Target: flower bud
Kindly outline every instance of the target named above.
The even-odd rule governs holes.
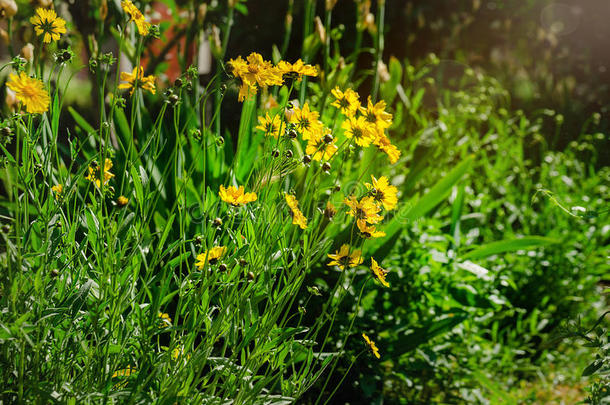
[[[0,17],[5,18],[11,18],[15,16],[17,12],[18,8],[16,2],[13,0],[0,0]]]
[[[33,61],[33,57],[34,47],[31,43],[26,43],[21,50],[20,55],[26,60],[31,63]]]
[[[223,222],[221,218],[218,217],[214,219],[213,224],[214,227],[218,227],[222,226]]]
[[[310,155],[304,155],[303,160],[302,158],[303,163],[307,165],[308,164],[310,163],[312,159]]]

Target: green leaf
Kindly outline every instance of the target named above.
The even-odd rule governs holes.
[[[94,134],[98,132],[73,108],[68,106],[68,110],[79,127],[91,134]]]
[[[461,256],[462,259],[479,259],[506,252],[521,250],[530,250],[539,247],[558,243],[561,241],[541,236],[531,236],[506,240],[494,242],[480,246]]]

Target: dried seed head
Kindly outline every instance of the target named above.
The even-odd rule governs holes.
[[[255,278],[255,276],[253,272],[248,272],[247,275],[247,277],[249,281],[253,281]]]
[[[291,159],[293,156],[293,152],[291,150],[287,150],[285,153],[286,158]]]
[[[213,220],[213,226],[218,227],[222,226],[223,222],[221,218],[218,217]]]
[[[279,150],[275,149],[271,152],[271,154],[274,158],[278,157],[280,153]]]
[[[330,163],[326,162],[324,162],[322,166],[322,170],[328,173],[330,171],[331,167]]]
[[[226,264],[222,263],[221,263],[218,268],[219,271],[221,272],[225,272],[227,271],[227,267]]]
[[[288,130],[287,134],[288,138],[293,139],[297,138],[298,134],[296,130],[293,128],[292,128]]]
[[[303,160],[302,158],[303,163],[307,165],[308,164],[310,163],[312,159],[310,155],[304,155]]]
[[[239,258],[239,263],[241,267],[245,267],[249,264],[248,263],[245,259],[241,258],[240,260]]]
[[[324,142],[328,144],[332,143],[334,138],[333,137],[331,134],[326,134],[323,139]]]
[[[57,269],[53,269],[52,271],[51,269],[50,276],[53,278],[55,278],[59,276],[59,271]]]

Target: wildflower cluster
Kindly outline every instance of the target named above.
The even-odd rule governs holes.
[[[265,61],[260,54],[253,52],[245,60],[240,56],[228,62],[231,68],[233,75],[241,80],[241,85],[239,91],[239,101],[243,101],[251,95],[257,94],[258,88],[266,88],[270,86],[281,86],[284,82],[284,76],[292,76],[300,79],[304,76],[318,76],[317,69],[313,66],[304,64],[300,59],[293,64],[282,61],[276,67],[270,61]]]

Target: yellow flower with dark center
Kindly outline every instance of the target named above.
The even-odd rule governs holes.
[[[28,113],[37,114],[41,114],[49,110],[50,98],[48,93],[44,88],[42,81],[37,79],[28,77],[24,72],[20,72],[19,75],[13,74],[9,74],[9,79],[6,84],[8,88],[14,92],[17,100],[24,104]]]
[[[161,328],[163,328],[172,326],[172,320],[170,316],[166,313],[163,313],[159,312],[158,315],[159,321],[160,319],[159,326]]]
[[[315,111],[310,110],[309,104],[306,102],[302,108],[295,107],[292,114],[288,115],[289,122],[295,124],[297,130],[301,133],[303,140],[315,139],[316,137],[321,136],[324,127],[322,123],[319,119],[319,113]]]
[[[274,138],[278,138],[282,124],[282,120],[278,114],[274,114],[272,118],[267,112],[264,117],[260,116],[258,117],[259,125],[255,128],[264,132],[266,136],[273,136]]]
[[[131,17],[129,21],[133,21],[136,25],[140,35],[144,36],[148,35],[151,24],[147,22],[144,16],[138,8],[129,0],[121,0],[121,6],[126,13]]]
[[[336,152],[338,148],[335,143],[334,137],[330,142],[325,142],[324,137],[319,135],[314,138],[309,139],[307,144],[305,153],[311,156],[314,160],[318,161],[323,160],[330,160]]]
[[[295,225],[297,225],[302,229],[307,229],[307,219],[300,210],[298,206],[298,200],[292,195],[286,193],[285,196],[286,201],[292,212],[293,221],[291,222]]]
[[[88,173],[85,178],[90,181],[95,183],[98,188],[101,187],[102,183],[101,183],[99,174],[98,172],[102,169],[95,165],[91,165],[88,169]],[[113,166],[112,161],[107,157],[104,164],[103,172],[103,185],[106,185],[110,179],[115,176],[110,171]]]
[[[315,77],[318,75],[318,71],[316,67],[311,65],[306,64],[299,58],[294,64],[284,61],[280,61],[277,66],[277,68],[282,75],[293,75],[297,77],[300,82],[303,76],[310,76]]]
[[[224,255],[226,251],[226,247],[222,246],[212,247],[209,251],[205,251],[197,256],[195,265],[200,271],[205,267],[206,263],[214,264]]]
[[[342,270],[348,267],[354,267],[362,263],[363,259],[361,255],[361,250],[354,250],[350,252],[351,248],[349,245],[345,244],[341,246],[340,251],[336,251],[334,254],[330,254],[326,255],[333,260],[327,264],[330,266],[336,265]]]
[[[66,21],[59,17],[57,15],[55,11],[51,9],[37,8],[36,15],[31,17],[30,21],[34,26],[35,33],[39,36],[43,35],[43,43],[49,43],[52,41],[56,41],[60,39],[60,35],[66,33]]]
[[[357,226],[360,232],[360,235],[364,238],[368,239],[369,238],[377,238],[385,236],[386,234],[385,232],[376,230],[375,226],[367,224],[366,221],[362,220],[358,220],[357,222]]]
[[[375,357],[379,359],[380,357],[379,350],[376,345],[374,341],[373,341],[364,333],[362,333],[362,336],[364,339],[369,348]]]
[[[367,108],[360,107],[360,112],[364,117],[367,123],[375,125],[379,133],[381,133],[392,124],[392,114],[385,112],[386,105],[385,101],[381,100],[375,104],[373,104],[369,96],[367,103]]]
[[[257,93],[258,87],[264,88],[270,86],[283,84],[282,75],[279,70],[272,65],[271,62],[265,61],[260,54],[253,52],[247,57],[245,61],[240,56],[236,59],[232,59],[228,62],[234,76],[240,78],[242,82],[239,93],[238,100],[242,101],[249,96]]]
[[[391,210],[395,208],[398,202],[397,195],[398,189],[394,186],[390,185],[387,177],[382,176],[378,179],[371,175],[372,183],[365,183],[365,185],[369,190],[369,195],[372,196],[375,201],[382,205],[387,210]]]
[[[374,258],[371,258],[371,271],[373,274],[377,279],[383,286],[388,287],[390,286],[386,279],[387,270],[384,269],[380,267]]]
[[[347,214],[356,218],[356,220],[361,220],[371,224],[379,223],[384,218],[377,213],[382,209],[375,203],[373,198],[369,196],[364,197],[359,201],[353,195],[348,198],[344,199],[344,202],[350,209]]]
[[[337,108],[345,115],[349,117],[353,117],[360,108],[359,95],[353,90],[349,88],[342,92],[338,87],[334,87],[336,88],[331,90],[332,95],[335,97],[335,101],[331,105]]]
[[[342,123],[342,127],[345,131],[344,133],[347,138],[354,139],[355,143],[363,147],[368,147],[375,140],[376,134],[376,128],[374,125],[367,122],[364,117],[360,116],[358,117],[349,117]]]
[[[243,186],[239,186],[239,188],[232,186],[226,188],[221,184],[219,194],[220,198],[225,202],[233,206],[240,206],[257,200],[257,196],[255,193],[251,192],[246,193]]]
[[[401,152],[396,146],[392,144],[388,137],[384,133],[379,133],[374,143],[380,150],[388,155],[389,159],[392,164],[396,163],[400,157]]]
[[[131,89],[130,94],[131,96],[133,93],[135,88],[134,85],[153,94],[157,93],[156,92],[155,83],[155,77],[151,75],[144,77],[144,70],[141,66],[133,69],[131,73],[125,72],[121,72],[120,77],[121,81],[128,82],[119,84],[118,89]]]
[[[51,189],[55,194],[55,198],[58,200],[63,192],[63,186],[62,184],[58,184],[56,185],[51,187]]]

